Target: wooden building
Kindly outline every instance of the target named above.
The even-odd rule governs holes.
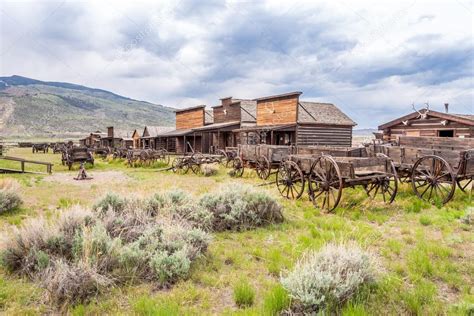
[[[115,134],[114,128],[115,127],[111,126],[107,128],[107,134],[106,136],[101,138],[100,143],[101,147],[106,147],[117,148],[122,146],[122,138],[124,138],[120,136]]]
[[[141,148],[140,141],[141,135],[137,129],[136,128],[133,132],[131,137],[132,141],[132,148],[135,149]]]
[[[470,114],[457,114],[445,113],[426,109],[422,109],[396,119],[379,126],[378,129],[383,132],[383,141],[396,141],[399,136],[414,136],[437,137],[447,137],[470,138],[474,138],[474,115]],[[447,110],[448,105],[445,105]]]
[[[352,146],[352,128],[357,124],[333,104],[327,103],[300,101],[301,92],[291,92],[289,93],[253,99],[256,103],[256,122],[255,126],[242,127],[236,131],[240,133],[241,143],[263,143],[277,145],[317,145],[340,146]]]
[[[176,118],[176,129],[171,131],[159,134],[163,141],[174,141],[175,153],[186,153],[194,151],[202,151],[201,146],[201,136],[193,133],[193,129],[205,126],[207,124],[211,124],[211,116],[205,109],[206,105],[200,105],[198,106],[175,110]]]
[[[158,126],[145,126],[144,130],[140,139],[140,148],[148,149],[146,148],[154,149],[158,149],[163,148],[169,151],[175,151],[175,142],[174,138],[162,137],[161,135],[174,130],[174,127]]]
[[[232,97],[228,97],[221,99],[221,104],[212,108],[213,124],[206,124],[205,126],[192,129],[193,135],[197,135],[201,141],[200,147],[203,153],[214,153],[219,149],[223,149],[226,147],[234,147],[240,142],[239,138],[239,134],[234,132],[235,129],[239,129],[243,126],[254,126],[256,123],[256,102],[252,100],[233,99]]]
[[[101,139],[101,138],[106,137],[107,137],[107,134],[100,131],[96,131],[91,133],[86,137],[84,138],[79,140],[79,144],[82,146],[90,147],[91,148],[100,147]]]

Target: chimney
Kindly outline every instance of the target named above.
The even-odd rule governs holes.
[[[111,127],[107,127],[107,131],[108,137],[113,138],[114,136],[114,128],[112,125]]]

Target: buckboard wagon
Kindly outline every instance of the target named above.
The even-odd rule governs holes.
[[[276,176],[276,182],[278,190],[283,197],[294,199],[300,199],[307,185],[309,198],[315,206],[329,212],[334,210],[340,202],[344,188],[362,186],[369,197],[374,198],[380,197],[385,203],[391,203],[395,198],[398,188],[398,181],[395,166],[390,158],[380,153],[375,157],[337,157],[324,154],[318,155],[308,154],[289,155],[288,160],[281,163]]]
[[[94,166],[94,158],[91,151],[86,147],[73,147],[71,148],[66,150],[64,154],[63,155],[63,163],[67,165],[69,169],[70,170],[71,170],[74,163],[90,163]]]
[[[402,182],[411,183],[413,191],[419,198],[432,203],[440,202],[444,204],[448,202],[453,198],[455,191],[457,185],[462,191],[466,192],[470,186],[472,192],[474,175],[474,140],[466,139],[451,139],[424,137],[417,137],[401,136],[398,144],[390,145],[386,144],[380,145],[375,144],[368,147],[369,151],[373,153],[382,153],[390,157],[394,162],[398,175]]]
[[[171,168],[173,172],[181,174],[185,174],[191,169],[193,173],[197,175],[202,173],[201,169],[201,165],[205,164],[220,163],[226,160],[226,156],[219,154],[204,154],[197,152],[190,155],[186,155],[175,157],[172,163],[172,168]]]
[[[169,164],[170,158],[168,152],[164,149],[152,150],[154,149],[132,149],[127,151],[126,157],[128,162],[129,167],[136,166],[137,162],[144,165],[149,165],[157,161],[159,161],[167,165]]]
[[[258,177],[265,180],[272,174],[274,170],[277,170],[280,164],[291,154],[296,150],[293,146],[259,144],[259,145],[239,145],[237,155],[234,159],[232,166],[233,170],[233,176],[238,177],[242,176],[246,167],[253,169],[256,171]]]

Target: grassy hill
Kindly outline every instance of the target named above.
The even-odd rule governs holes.
[[[94,130],[105,130],[106,126],[115,126],[118,131],[132,131],[136,128],[141,128],[145,125],[157,125],[170,126],[174,124],[174,114],[172,108],[128,98],[106,91],[68,83],[56,82],[46,82],[19,76],[0,77],[0,134],[5,137],[77,137]]]

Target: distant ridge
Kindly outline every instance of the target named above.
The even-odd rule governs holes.
[[[174,116],[173,109],[149,102],[136,100],[113,93],[108,91],[65,82],[50,82],[14,75],[9,77],[0,77],[0,132],[2,136],[15,137],[77,137],[94,130],[105,130],[106,126],[115,126],[117,130],[130,133],[137,128],[141,129],[146,125],[172,126],[174,122]]]

